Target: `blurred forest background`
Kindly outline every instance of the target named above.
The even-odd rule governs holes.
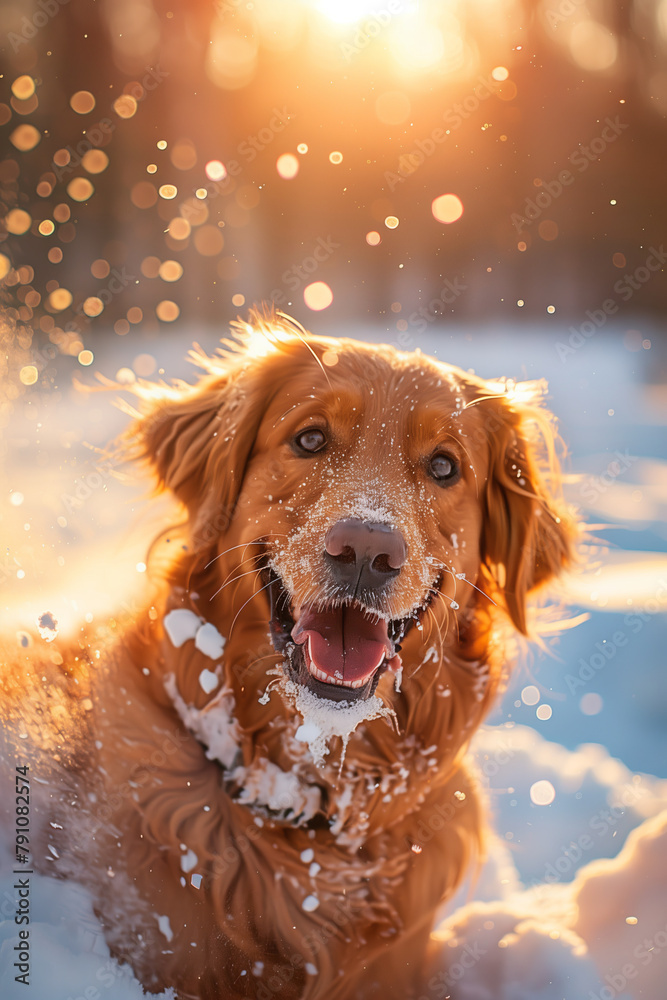
[[[664,313],[667,295],[660,249],[667,233],[667,0],[472,0],[253,0],[5,0],[0,9],[2,76],[0,80],[0,273],[7,319],[5,408],[24,386],[48,379],[56,351],[89,366],[102,340],[137,333],[154,337],[174,323],[225,326],[246,304],[272,299],[308,324],[309,311],[325,308],[327,329],[352,320],[383,324],[406,347],[418,346],[420,332],[437,320],[508,323],[528,331],[552,317],[578,341],[627,314],[626,349],[640,352]]]

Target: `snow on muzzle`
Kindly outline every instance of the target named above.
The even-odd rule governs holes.
[[[306,666],[310,674],[321,682],[355,689],[365,686],[385,661],[391,661],[396,656],[394,645],[388,634],[388,623],[364,611],[356,605],[343,605],[332,610],[320,611],[306,608],[301,610],[298,620],[291,633],[292,638],[296,644],[302,646]]]

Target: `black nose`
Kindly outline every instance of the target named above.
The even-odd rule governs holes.
[[[363,521],[357,518],[347,518],[339,521],[328,530],[325,539],[325,559],[337,584],[349,591],[349,597],[364,591],[381,591],[398,575],[407,558],[407,546],[400,530],[387,524]]]

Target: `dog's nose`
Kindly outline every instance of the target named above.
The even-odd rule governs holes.
[[[407,546],[401,532],[396,528],[388,524],[364,521],[358,518],[346,518],[335,523],[327,532],[325,538],[325,559],[337,583],[348,587],[354,584],[354,590],[382,590],[398,575],[407,558]]]

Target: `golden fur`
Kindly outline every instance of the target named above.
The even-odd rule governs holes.
[[[552,422],[541,405],[542,383],[488,382],[419,354],[309,335],[285,316],[252,314],[251,325],[240,324],[237,343],[212,359],[196,355],[206,373],[194,387],[138,386],[143,411],[128,433],[136,456],[146,458],[187,512],[187,527],[158,538],[152,560],[167,567],[154,601],[135,620],[109,623],[105,636],[88,636],[64,649],[22,653],[4,686],[5,728],[28,728],[28,742],[9,737],[10,754],[33,746],[34,766],[49,777],[49,793],[40,807],[46,830],[34,863],[57,877],[78,879],[90,889],[112,953],[131,964],[140,980],[153,991],[174,985],[181,997],[336,1000],[418,996],[434,914],[483,844],[483,818],[475,783],[463,761],[468,742],[486,714],[506,669],[508,632],[532,633],[528,602],[571,561],[576,527],[562,501]],[[341,740],[334,740],[323,768],[316,767],[305,744],[294,739],[300,719],[278,691],[259,701],[281,660],[268,637],[268,613],[260,569],[268,557],[289,583],[295,607],[317,600],[322,587],[322,537],[330,523],[370,507],[385,513],[404,532],[410,555],[388,599],[392,616],[422,603],[440,569],[440,591],[402,645],[403,678],[400,693],[387,670],[376,691],[397,717],[362,723],[350,739],[341,767]],[[164,634],[163,617],[176,607],[193,610],[226,637],[219,688],[206,694],[198,677],[216,664],[189,641],[176,648]],[[460,456],[464,476],[449,490],[427,480],[420,463],[443,440]],[[316,417],[330,428],[337,446],[319,460],[294,456],[288,440]],[[216,717],[226,725],[227,750],[216,755],[201,742],[200,721]],[[157,916],[169,917],[170,941],[158,927]],[[277,778],[274,800],[266,792],[266,774]],[[308,895],[320,901],[315,911],[302,908]],[[301,853],[311,850],[318,870]]]

